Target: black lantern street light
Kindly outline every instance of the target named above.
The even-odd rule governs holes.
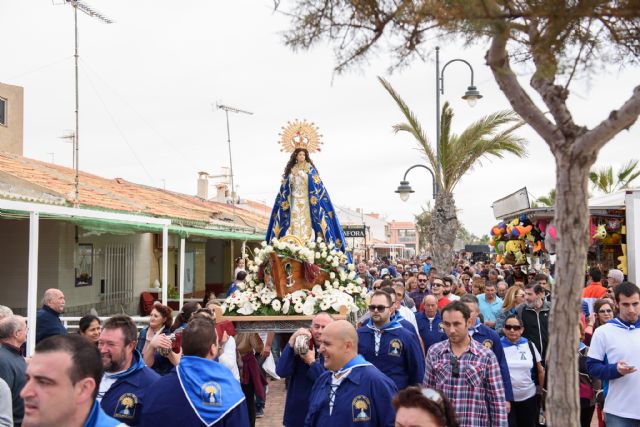
[[[401,201],[406,202],[409,198],[411,193],[414,193],[414,191],[407,180],[407,176],[410,171],[415,168],[420,167],[428,170],[432,177],[432,181],[433,185],[432,189],[433,195],[433,199],[435,199],[438,192],[438,186],[437,186],[434,172],[428,167],[424,165],[420,164],[416,164],[407,169],[404,175],[403,179],[395,192],[399,194]]]

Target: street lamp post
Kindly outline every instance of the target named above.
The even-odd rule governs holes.
[[[471,74],[470,84],[462,98],[467,101],[470,107],[473,107],[482,96],[474,85],[474,72],[473,68],[469,62],[463,59],[458,58],[448,61],[440,70],[440,61],[439,52],[440,48],[436,46],[436,129],[436,155],[438,172],[440,172],[440,161],[439,163],[440,153],[441,123],[440,118],[441,111],[440,102],[440,96],[444,94],[444,72],[448,65],[455,62],[463,62],[469,67]]]
[[[415,192],[414,191],[407,180],[407,176],[409,172],[413,169],[418,167],[426,169],[431,174],[433,187],[432,185],[433,198],[435,199],[438,192],[438,184],[437,186],[435,175],[431,168],[421,164],[417,164],[408,168],[405,173],[403,179],[395,192],[399,194],[401,201],[406,202],[409,198],[410,194]]]

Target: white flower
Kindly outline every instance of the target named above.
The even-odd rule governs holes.
[[[282,308],[282,313],[284,314],[288,314],[290,307],[290,302],[287,298],[283,303]]]
[[[331,306],[329,302],[327,301],[322,301],[320,304],[320,308],[323,312],[324,311],[328,310]]]
[[[315,258],[321,258],[321,256],[322,256],[320,252],[315,252]]]
[[[329,280],[325,280],[324,285],[325,288],[329,288],[331,285],[330,281]]]
[[[312,288],[312,292],[317,295],[320,294],[322,294],[323,291],[321,286],[320,285],[316,285]]]
[[[338,280],[334,280],[332,284],[333,288],[337,288],[336,289],[338,288],[340,284]]]
[[[330,272],[329,276],[331,280],[332,280],[336,278],[336,276],[334,272]]]
[[[358,276],[355,280],[355,281],[358,285],[362,285],[363,283],[363,279],[359,277]]]
[[[327,262],[331,262],[333,260],[333,256],[329,255],[326,260]]]
[[[350,271],[348,275],[348,279],[353,280],[355,278],[356,274],[354,271]]]
[[[240,283],[238,284],[237,285],[237,289],[242,291],[246,289],[246,287],[245,283]]]
[[[340,280],[344,281],[347,280],[347,275],[342,271],[340,271]]]
[[[307,245],[309,249],[315,249],[316,245],[316,243],[312,241],[310,242],[308,242]]]
[[[307,299],[303,305],[303,309],[302,310],[303,314],[309,316],[313,315],[315,311],[315,307],[316,299],[311,297]]]
[[[261,305],[260,302],[256,301],[252,302],[251,304],[254,311],[259,309]]]
[[[246,302],[241,308],[237,310],[238,313],[244,315],[251,315],[255,310],[250,302]]]
[[[266,241],[263,241],[262,240],[261,245],[263,248],[267,246],[267,242]]]
[[[327,258],[328,254],[327,254],[326,250],[323,250],[321,254],[322,258]]]
[[[349,263],[347,267],[348,267],[348,270],[353,271],[355,270],[355,267],[353,263]]]
[[[271,302],[271,304],[272,308],[277,312],[279,312],[281,308],[281,303],[279,300],[275,299]]]
[[[332,264],[334,267],[338,267],[339,265],[339,260],[336,258],[334,258]]]
[[[301,302],[297,302],[294,307],[294,311],[299,314],[303,312],[303,303]]]

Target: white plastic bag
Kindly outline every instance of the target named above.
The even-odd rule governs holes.
[[[280,380],[281,378],[277,375],[276,370],[275,361],[272,353],[270,353],[268,357],[265,360],[262,365],[262,367],[267,374],[268,375],[275,380]]]

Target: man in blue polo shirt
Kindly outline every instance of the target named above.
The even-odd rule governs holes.
[[[330,372],[324,372],[316,381],[311,392],[309,408],[304,427],[394,427],[395,415],[391,401],[397,390],[395,384],[374,366],[357,353],[358,337],[355,328],[345,319],[329,323],[323,332],[320,351],[324,357],[324,366]]]
[[[402,389],[410,385],[420,384],[424,376],[424,368],[423,355],[416,333],[412,333],[395,320],[391,320],[392,308],[393,301],[390,295],[383,291],[375,291],[372,295],[369,307],[371,317],[365,326],[358,329],[358,353],[394,381],[398,389]]]
[[[503,300],[497,296],[497,292],[496,283],[487,281],[485,285],[485,293],[477,296],[479,310],[483,317],[483,323],[490,328],[495,328],[497,316],[501,312],[502,308]]]
[[[142,425],[152,427],[200,427],[204,426],[227,427],[250,427],[249,416],[244,394],[239,383],[228,368],[215,361],[218,351],[215,325],[211,319],[197,318],[190,321],[182,334],[182,345],[183,355],[177,367],[157,381],[147,393],[142,419]]]
[[[324,328],[333,321],[329,314],[323,312],[318,314],[312,319],[311,331],[302,327],[293,334],[278,361],[276,367],[276,373],[283,378],[288,378],[288,383],[283,422],[284,427],[297,427],[303,425],[308,410],[310,393],[316,379],[325,371],[323,357],[317,350]],[[296,354],[294,349],[296,338],[301,335],[306,335],[312,338],[313,346],[303,355]]]
[[[128,315],[115,315],[105,321],[98,343],[103,365],[105,372],[99,387],[98,400],[103,410],[109,415],[131,426],[138,426],[147,388],[161,377],[158,374],[146,366],[141,355],[136,349],[137,330],[135,324]]]

